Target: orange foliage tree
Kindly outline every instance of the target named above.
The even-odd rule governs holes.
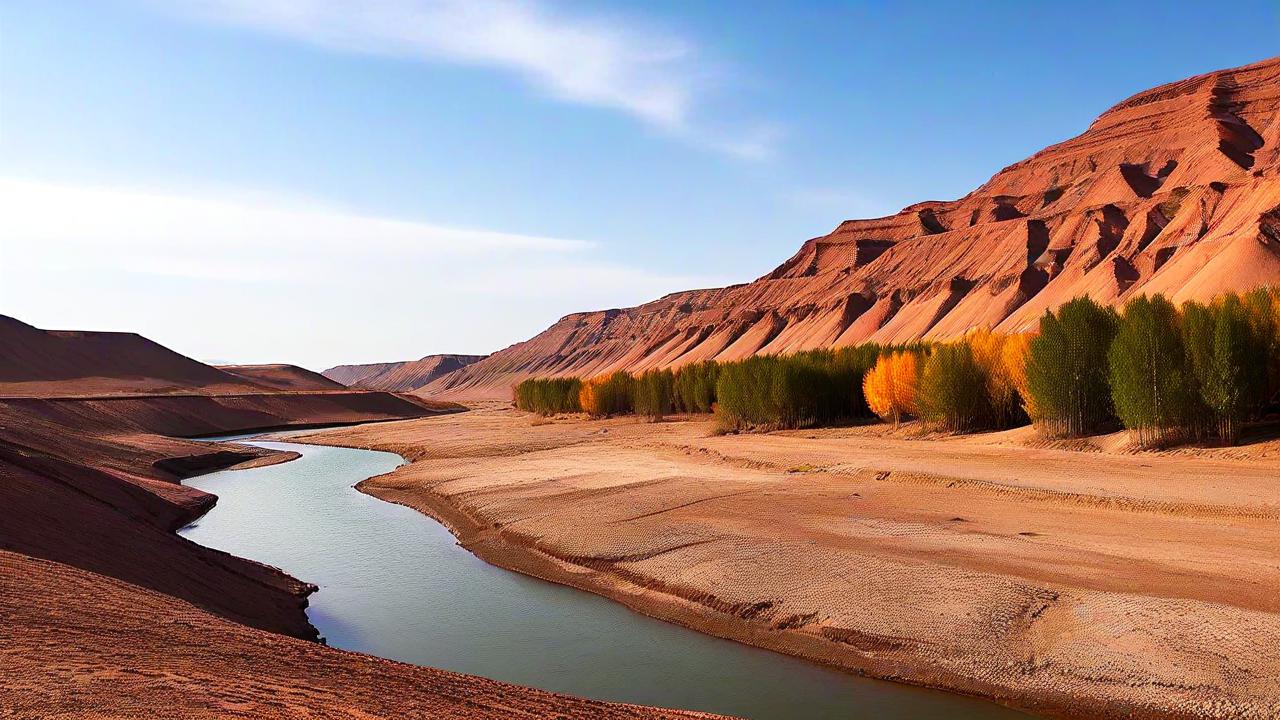
[[[919,360],[914,352],[902,351],[894,353],[881,355],[875,366],[864,376],[863,391],[869,408],[878,416],[897,425],[903,417],[916,415],[916,393],[919,375]]]

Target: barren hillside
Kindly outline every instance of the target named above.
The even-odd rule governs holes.
[[[1252,65],[1206,74],[1139,93],[1103,113],[1084,133],[1002,170],[982,186],[959,200],[921,202],[886,218],[844,221],[831,234],[806,241],[795,255],[766,276],[744,285],[676,293],[638,307],[568,315],[540,334],[424,386],[419,394],[457,398],[508,398],[513,383],[531,374],[593,374],[616,369],[634,370],[862,342],[954,337],[977,325],[1012,331],[1031,329],[1044,311],[1082,294],[1113,304],[1141,293],[1164,293],[1179,301],[1280,282],[1280,57]]]

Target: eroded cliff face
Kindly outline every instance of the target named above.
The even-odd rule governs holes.
[[[1206,74],[1140,93],[1105,112],[1085,132],[1000,171],[984,185],[955,202],[921,202],[883,219],[843,221],[831,234],[810,240],[772,273],[745,285],[677,293],[637,307],[569,315],[537,336],[445,376],[418,390],[419,394],[467,399],[509,398],[512,384],[529,375],[588,375],[619,369],[636,371],[709,359],[732,360],[758,353],[779,353],[871,341],[890,342],[954,337],[980,325],[1008,332],[1032,329],[1045,311],[1083,294],[1113,305],[1143,293],[1163,293],[1176,301],[1206,299],[1221,292],[1280,282],[1280,57],[1253,65]]]

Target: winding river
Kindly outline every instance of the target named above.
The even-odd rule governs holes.
[[[309,619],[335,647],[593,698],[718,712],[758,719],[851,718],[948,720],[1026,718],[1023,714],[979,700],[853,676],[783,655],[716,638],[643,616],[605,598],[490,566],[456,544],[448,529],[420,513],[361,494],[351,486],[364,478],[389,472],[404,462],[391,453],[277,442],[251,442],[255,446],[301,453],[293,462],[245,470],[215,472],[186,482],[220,498],[213,511],[180,532],[196,542],[273,565],[321,588],[311,599]]]

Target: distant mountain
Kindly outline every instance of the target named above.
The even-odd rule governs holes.
[[[256,364],[254,365],[221,365],[219,369],[253,383],[267,387],[290,391],[337,390],[346,389],[344,385],[313,371],[289,364]]]
[[[1008,167],[960,200],[921,202],[883,219],[843,221],[832,233],[806,241],[792,258],[755,282],[726,288],[680,292],[637,307],[568,315],[542,333],[432,382],[418,394],[456,399],[509,398],[512,385],[530,375],[592,375],[618,369],[637,370],[849,344],[951,338],[980,325],[1010,332],[1032,329],[1045,311],[1083,294],[1114,305],[1141,294],[1163,293],[1176,301],[1210,298],[1222,292],[1280,283],[1280,57],[1252,65],[1206,74],[1139,93],[1103,113],[1084,133]]]
[[[481,360],[486,356],[478,355],[438,354],[411,361],[354,365],[342,365],[327,369],[321,373],[324,377],[349,387],[404,392],[413,391],[447,374]]]

